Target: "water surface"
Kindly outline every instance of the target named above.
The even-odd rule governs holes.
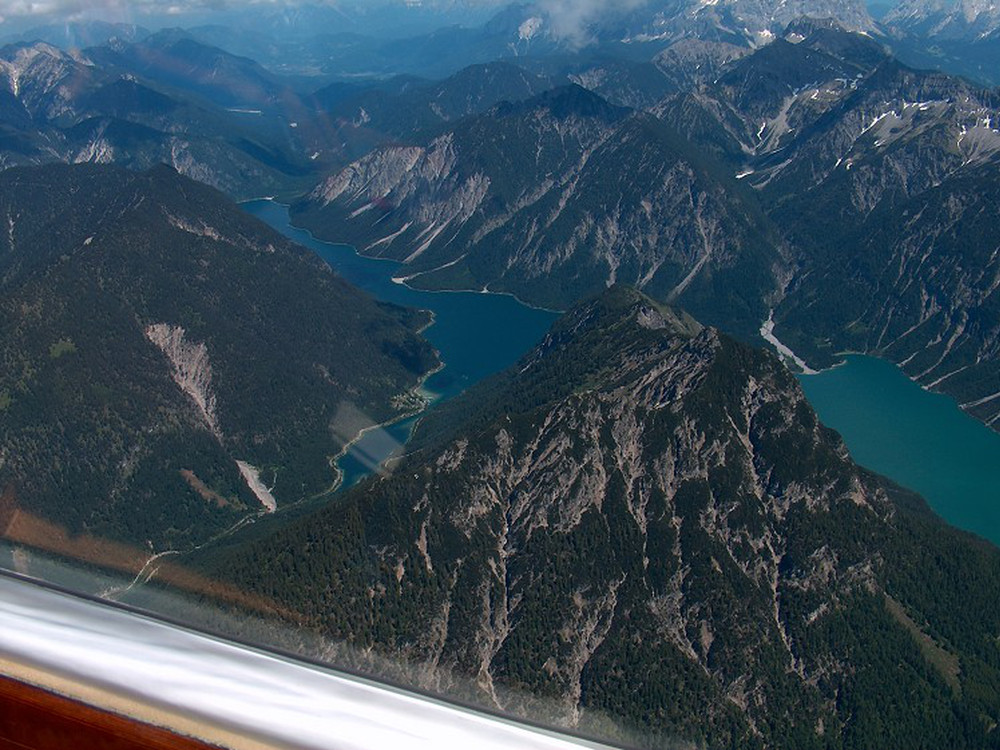
[[[803,389],[823,422],[841,433],[855,461],[923,495],[934,510],[951,524],[974,532],[1000,545],[1000,435],[961,411],[953,398],[923,390],[892,363],[868,356],[849,355],[843,365],[815,375],[799,376]]]
[[[542,338],[557,314],[524,305],[511,296],[470,292],[431,292],[415,290],[392,281],[392,274],[401,265],[397,262],[359,256],[351,246],[320,241],[305,230],[290,225],[287,207],[266,199],[241,204],[244,210],[261,219],[294,241],[313,250],[347,280],[384,301],[432,311],[436,321],[423,334],[440,353],[445,367],[426,382],[427,395],[433,400],[449,398],[463,391],[476,382],[513,364]],[[338,464],[345,473],[345,486],[349,486],[372,471],[407,440],[415,420],[410,419],[365,434]]]
[[[923,495],[938,514],[950,522],[1000,544],[1000,435],[962,412],[952,398],[923,390],[892,364],[872,357],[850,355],[844,365],[818,374],[799,377],[806,395],[825,423],[840,432],[857,462]],[[446,368],[430,377],[425,387],[432,401],[452,397],[488,375],[510,366],[541,339],[556,314],[531,308],[509,296],[468,292],[430,292],[415,290],[391,281],[399,262],[360,257],[351,246],[318,241],[307,231],[290,225],[287,206],[264,200],[243,204],[244,209],[262,219],[294,241],[313,250],[346,279],[384,301],[430,310],[435,314],[435,322],[424,334],[440,353]],[[369,474],[406,442],[416,419],[410,419],[365,434],[339,463],[348,486]]]

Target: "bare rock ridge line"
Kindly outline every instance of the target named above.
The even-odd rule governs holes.
[[[512,293],[533,304],[560,310],[619,281],[656,292],[687,306],[709,297],[728,273],[755,279],[766,277],[758,269],[773,263],[773,249],[760,240],[759,219],[710,172],[693,160],[668,127],[649,114],[614,105],[576,84],[556,88],[520,103],[506,103],[456,124],[453,130],[420,146],[389,146],[374,150],[331,176],[291,210],[295,221],[312,230],[356,245],[364,254],[395,259],[405,264],[398,275],[416,287],[477,289]]]
[[[219,428],[216,407],[216,398],[212,389],[212,369],[206,344],[192,342],[186,338],[186,332],[182,327],[161,323],[148,325],[145,332],[148,339],[161,350],[170,362],[174,381],[193,401],[212,433],[221,441],[222,434]],[[273,487],[268,487],[261,479],[259,469],[245,461],[237,460],[236,464],[244,481],[260,502],[266,512],[271,513],[277,511],[277,502],[272,493]]]
[[[146,337],[164,353],[172,367],[172,377],[177,384],[194,402],[207,425],[216,437],[221,437],[216,411],[216,399],[212,389],[212,370],[207,347],[204,343],[195,343],[188,340],[184,328],[163,323],[148,325],[145,331]]]

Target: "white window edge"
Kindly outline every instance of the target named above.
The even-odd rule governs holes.
[[[444,749],[470,750],[565,750],[606,746],[520,724],[352,676],[323,669],[257,650],[7,575],[0,575],[0,672],[70,697],[235,750],[270,748],[301,748],[305,750]]]

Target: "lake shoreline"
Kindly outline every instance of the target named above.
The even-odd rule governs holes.
[[[953,398],[929,390],[906,375],[896,364],[867,353],[841,352],[842,360],[831,367],[797,376],[806,396],[823,423],[839,431],[857,462],[923,495],[933,510],[950,523],[1000,543],[1000,486],[994,502],[985,488],[1000,478],[981,474],[983,466],[1000,466],[1000,442],[995,454],[989,451],[1000,436],[978,420],[960,410]],[[430,311],[434,323],[422,329],[444,364],[418,384],[435,392],[441,401],[454,397],[482,379],[513,364],[543,338],[556,315],[523,305],[513,295],[491,292],[414,289],[392,277],[399,262],[361,255],[353,246],[326,242],[291,224],[286,205],[269,201],[243,205],[246,210],[321,258],[347,280],[382,301]],[[427,407],[363,429],[335,458],[339,483],[319,497],[343,490],[396,453],[407,437],[396,426],[425,412]],[[938,449],[909,445],[910,440],[935,433],[946,423],[959,432],[975,427],[972,437],[953,437]],[[851,366],[856,357],[875,363],[876,382],[864,385],[864,373]],[[373,439],[357,457],[349,451],[377,429],[394,431],[385,439]],[[927,408],[935,415],[895,433],[893,429],[912,414],[924,414]],[[960,468],[974,450],[987,451],[980,467]],[[853,379],[855,391],[837,392],[837,381]],[[900,398],[914,399],[916,404],[886,409]],[[939,463],[945,453],[951,462]],[[976,478],[971,486],[965,475]]]
[[[489,290],[488,285],[481,290],[471,289],[427,289],[411,285],[408,281],[423,274],[419,273],[404,277],[391,276],[390,280],[394,283],[416,292],[431,294],[446,293],[469,294],[481,294],[510,297],[519,304],[531,310],[559,315],[566,311],[547,308],[525,301],[512,292],[500,292]],[[406,266],[403,262],[388,258],[364,254],[357,247],[352,244],[325,239],[316,235],[312,230],[292,223],[289,216],[289,225],[298,231],[304,232],[315,241],[327,245],[350,248],[353,253],[359,258],[377,262],[392,263],[399,267]],[[291,204],[282,203],[272,196],[239,201],[238,204],[241,208],[248,204],[262,202],[266,202],[289,209]]]
[[[936,514],[952,525],[976,534],[1000,545],[1000,468],[1000,438],[1000,434],[965,411],[951,395],[930,390],[908,376],[895,362],[870,354],[846,352],[842,363],[813,375],[796,375],[802,389],[823,423],[839,432],[856,462],[920,494]]]
[[[240,202],[241,209],[265,222],[288,239],[312,252],[342,278],[380,301],[426,312],[430,318],[414,328],[434,346],[440,364],[423,375],[406,394],[425,402],[418,410],[411,409],[366,427],[331,457],[330,464],[338,472],[330,488],[300,502],[322,498],[351,486],[358,478],[368,474],[394,452],[393,442],[406,441],[401,430],[392,428],[420,416],[435,403],[454,397],[481,380],[512,365],[543,338],[556,318],[555,312],[527,305],[511,294],[470,290],[421,290],[400,282],[394,275],[402,265],[396,260],[366,256],[350,244],[330,242],[317,237],[308,229],[295,226],[291,221],[288,204],[272,199]],[[378,429],[391,431],[386,439],[377,438]],[[352,456],[352,449],[365,448]]]
[[[396,415],[384,421],[361,429],[356,436],[346,443],[338,453],[330,457],[330,464],[338,474],[331,488],[326,491],[311,498],[315,499],[336,493],[342,489],[347,473],[339,464],[364,437],[376,430],[384,429],[422,415],[437,401],[433,398],[435,394],[425,388],[427,380],[445,369],[447,365],[442,361],[434,368],[423,375],[413,387],[406,392],[407,395],[415,396],[423,402],[422,406],[413,410]],[[392,458],[391,454],[384,459],[382,463]],[[381,464],[370,473],[377,473]]]

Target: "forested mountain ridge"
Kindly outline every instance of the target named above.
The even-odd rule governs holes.
[[[420,400],[408,393],[437,362],[433,349],[414,332],[429,321],[426,315],[374,301],[333,274],[319,259],[246,214],[219,193],[163,167],[140,173],[96,165],[8,169],[0,175],[0,211],[5,229],[0,252],[0,446],[0,487],[15,492],[20,508],[62,524],[72,533],[88,532],[162,547],[202,540],[263,507],[294,502],[329,489],[336,477],[328,462],[363,427],[413,411]]]
[[[996,92],[943,73],[913,70],[894,59],[877,39],[848,31],[833,20],[797,19],[775,40],[745,55],[723,42],[667,47],[655,63],[668,79],[675,64],[677,88],[645,112],[616,107],[592,91],[560,86],[531,99],[469,117],[417,142],[379,148],[330,177],[293,208],[294,219],[323,237],[354,243],[362,253],[404,261],[397,277],[416,288],[507,291],[531,303],[561,309],[615,282],[631,283],[658,299],[679,303],[706,322],[750,340],[773,311],[776,335],[813,367],[831,366],[842,351],[861,351],[893,359],[922,384],[952,394],[969,412],[993,426],[1000,411],[995,301],[1000,259],[989,227],[1000,215],[989,187],[1000,160],[1000,101]],[[607,65],[574,78],[602,91]],[[693,74],[704,65],[713,75]]]
[[[762,300],[773,287],[773,267],[781,263],[780,243],[754,204],[732,188],[677,135],[652,116],[618,107],[575,84],[554,89],[517,104],[501,104],[484,114],[467,118],[425,145],[380,148],[328,179],[291,210],[294,220],[324,236],[356,244],[362,253],[404,261],[399,274],[410,285],[425,288],[467,288],[509,292],[533,303],[560,309],[617,281],[637,285],[665,299],[678,300],[709,321],[731,320],[749,334],[766,314]]]
[[[945,56],[958,39],[977,54],[991,45],[996,10],[978,0],[959,3],[986,36],[935,1],[907,0],[915,28],[876,26],[861,0],[657,0],[611,3],[542,0],[507,7],[483,26],[376,39],[338,32],[341,6],[273,8],[241,25],[151,31],[131,26],[45,29],[46,39],[92,38],[96,47],[61,49],[29,39],[0,49],[0,168],[0,226],[0,529],[8,566],[46,576],[51,555],[81,563],[85,590],[217,632],[510,714],[642,747],[743,750],[1000,750],[1000,550],[941,522],[918,496],[855,464],[839,436],[820,423],[785,361],[747,344],[765,338],[816,367],[833,366],[846,350],[892,359],[924,387],[950,392],[968,413],[1000,430],[1000,93],[952,75],[910,68],[888,48],[936,23]],[[420,334],[432,314],[376,302],[206,185],[237,199],[279,194],[295,224],[389,263],[343,254],[345,272],[391,299],[434,298],[445,371],[427,386],[444,398],[428,411],[423,379],[443,362]],[[536,327],[504,319],[495,297],[415,293],[414,289],[511,294],[529,304],[569,310],[517,365],[458,394],[509,342],[526,349]],[[368,477],[338,493],[337,456],[363,430],[421,413],[369,437],[398,451],[381,466],[382,446],[362,452]],[[305,236],[273,205],[261,212],[292,236]],[[447,348],[456,318],[479,338]]]
[[[762,205],[796,257],[782,281],[783,293],[774,300],[777,335],[814,366],[830,366],[842,350],[874,353],[899,363],[918,383],[954,395],[968,411],[991,425],[1000,411],[997,308],[998,240],[993,229],[1000,214],[993,185],[1000,160],[1000,98],[996,92],[941,73],[912,70],[883,53],[870,41],[829,25],[804,34],[794,43],[779,41],[733,64],[716,82],[699,93],[702,112],[741,147],[725,155],[744,181],[758,191]],[[710,136],[709,148],[727,141],[718,134]],[[768,87],[747,85],[767,80]]]
[[[642,745],[723,748],[996,747],[997,694],[990,688],[1000,673],[998,613],[989,604],[1000,591],[1000,552],[932,517],[920,500],[854,465],[836,434],[820,425],[792,376],[775,357],[736,342],[628,289],[616,287],[560,319],[545,340],[516,366],[427,415],[407,455],[388,476],[370,479],[331,506],[266,538],[204,552],[195,563],[220,579],[275,603],[332,639],[326,658],[370,670],[380,654],[403,660],[399,670],[437,690],[463,692],[464,679],[475,683],[478,700],[588,730],[611,731],[608,716],[641,731]]]

